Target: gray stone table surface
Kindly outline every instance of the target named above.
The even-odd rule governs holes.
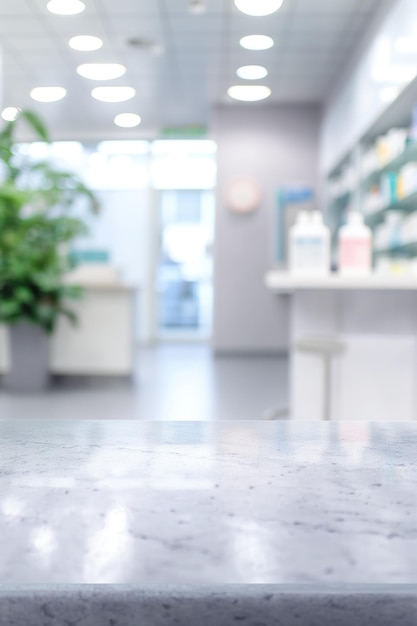
[[[417,423],[179,422],[0,420],[0,584],[66,583],[181,584],[262,583],[310,584],[417,583]]]

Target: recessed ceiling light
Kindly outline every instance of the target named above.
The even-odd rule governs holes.
[[[58,101],[64,98],[67,92],[65,88],[61,87],[39,87],[32,89],[30,95],[32,99],[41,102],[53,102]]]
[[[114,118],[114,122],[117,126],[125,128],[132,128],[138,126],[141,122],[141,118],[139,115],[132,113],[123,113],[118,115]]]
[[[69,40],[69,46],[73,49],[80,51],[94,51],[100,49],[103,45],[103,41],[99,37],[86,35],[81,35],[73,37]]]
[[[47,8],[50,12],[61,15],[74,15],[83,12],[85,9],[85,4],[80,0],[50,0],[47,5]]]
[[[271,95],[271,90],[268,86],[252,85],[238,85],[228,88],[228,95],[232,98],[236,100],[252,102],[261,100],[265,99]]]
[[[122,76],[126,73],[126,67],[120,64],[94,63],[89,64],[83,64],[77,67],[77,73],[81,76],[93,80],[110,80],[118,78]]]
[[[126,101],[133,98],[136,94],[136,90],[134,88],[126,86],[113,86],[111,87],[98,87],[92,90],[91,94],[93,98],[105,102],[119,102]]]
[[[244,37],[240,39],[240,45],[246,49],[255,50],[265,50],[270,48],[274,45],[274,41],[271,37],[264,35],[250,35]]]
[[[15,121],[21,111],[22,110],[16,107],[7,107],[2,111],[1,116],[2,118],[7,121]]]
[[[248,66],[243,66],[237,69],[236,73],[239,78],[247,80],[255,80],[264,78],[268,75],[268,71],[265,67],[257,65],[246,65]]]
[[[283,0],[235,0],[235,4],[238,9],[244,13],[253,16],[264,16],[269,15],[275,12],[280,9],[283,4]]]

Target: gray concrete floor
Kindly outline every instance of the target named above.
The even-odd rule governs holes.
[[[132,386],[98,385],[64,388],[55,388],[42,395],[26,396],[15,395],[0,391],[0,418],[112,419],[165,420],[239,420],[264,419],[272,409],[286,409],[288,402],[288,363],[286,358],[253,356],[214,357],[209,347],[204,345],[163,345],[139,351],[137,373]]]

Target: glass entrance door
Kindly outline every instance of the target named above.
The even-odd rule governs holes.
[[[157,277],[157,339],[202,339],[210,337],[212,320],[213,284],[213,262],[212,251],[214,232],[214,192],[205,190],[164,190],[159,193],[159,243]]]

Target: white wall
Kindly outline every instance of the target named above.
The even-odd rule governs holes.
[[[396,43],[400,37],[408,37],[417,41],[417,0],[381,0],[381,6],[350,63],[340,78],[338,83],[324,110],[321,138],[321,171],[328,172],[345,153],[357,142],[359,138],[390,103],[383,100],[388,96],[387,90],[399,91],[405,87],[417,73],[417,54],[403,54],[396,49]],[[400,78],[404,73],[411,76],[409,80]]]
[[[319,109],[313,106],[291,105],[279,106],[254,104],[238,106],[221,106],[216,109],[213,128],[218,147],[218,178],[216,210],[214,335],[213,344],[216,352],[275,352],[288,350],[288,316],[286,301],[268,292],[263,283],[265,273],[274,263],[276,197],[279,186],[308,185],[316,187],[318,176],[318,163]],[[245,216],[234,215],[225,207],[224,194],[228,181],[234,177],[248,175],[258,180],[264,191],[263,203],[255,213]]]
[[[139,341],[148,341],[152,333],[150,316],[148,303],[152,268],[151,266],[152,254],[150,247],[152,239],[151,206],[150,190],[106,190],[97,192],[100,203],[100,213],[96,216],[88,216],[86,220],[89,224],[90,234],[77,242],[77,249],[102,249],[110,252],[110,263],[120,271],[120,277],[124,282],[137,288],[136,304],[136,336]]]

